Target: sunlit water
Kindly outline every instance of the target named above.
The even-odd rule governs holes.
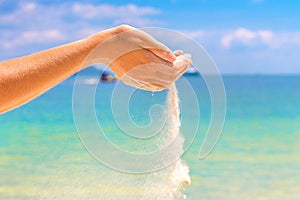
[[[174,183],[174,177],[171,172],[177,174],[176,178],[181,178],[177,170],[160,171],[155,174],[141,174],[137,175],[119,172],[103,166],[90,155],[83,146],[76,132],[72,116],[72,95],[73,79],[69,79],[32,102],[6,114],[0,116],[0,199],[142,199],[177,198],[172,194],[179,194],[178,198],[199,199],[298,199],[300,195],[300,95],[300,76],[228,76],[224,78],[227,95],[227,116],[225,126],[221,137],[216,147],[210,155],[203,160],[199,160],[197,156],[210,118],[210,106],[209,95],[203,82],[198,77],[187,77],[197,94],[201,110],[200,126],[195,141],[182,158],[180,165],[173,168],[185,173],[189,170],[192,185],[186,186],[181,190],[174,186],[180,193],[168,193],[165,189]],[[96,97],[96,108],[99,121],[110,138],[117,144],[130,149],[132,145],[118,135],[118,131],[107,109],[110,104],[111,93],[115,83],[105,83],[98,87]],[[137,94],[136,99],[146,94],[147,99],[139,104],[137,100],[131,103],[132,111],[137,122],[142,121],[144,113],[138,108],[155,103],[165,103],[166,93],[150,93],[144,94]],[[190,131],[182,131],[183,138],[189,136]],[[189,98],[181,95],[179,88],[179,99]],[[180,124],[189,124],[189,118]],[[166,177],[161,175],[166,172]]]

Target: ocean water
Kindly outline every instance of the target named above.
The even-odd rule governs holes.
[[[186,185],[180,190],[190,199],[300,199],[300,191],[300,76],[241,76],[223,76],[227,98],[227,116],[222,134],[215,148],[205,159],[199,159],[198,155],[210,118],[210,98],[204,83],[200,77],[186,77],[197,95],[199,103],[201,116],[198,130],[195,139],[182,158],[183,162],[188,166],[191,179],[191,185]],[[72,103],[74,77],[69,79],[27,104],[0,116],[0,199],[167,199],[165,179],[155,174],[134,174],[119,172],[101,164],[86,150],[79,137],[73,120]],[[98,86],[95,98],[98,121],[110,140],[120,147],[136,151],[143,151],[146,145],[142,143],[132,143],[120,134],[110,110],[112,92],[116,83],[102,83]],[[136,123],[141,125],[149,123],[148,111],[150,105],[155,103],[164,104],[167,91],[159,93],[143,92],[136,92],[129,106]],[[181,134],[188,139],[194,133],[187,128],[193,126],[193,114],[181,121],[183,129]],[[190,98],[182,93],[179,85],[179,97],[180,101]],[[192,113],[195,107],[187,108],[186,113]],[[81,84],[92,84],[93,80]],[[104,154],[111,153],[104,150]],[[153,150],[150,145],[147,149]]]

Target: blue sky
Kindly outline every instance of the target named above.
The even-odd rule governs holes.
[[[130,1],[126,0],[107,1],[95,0],[84,1],[38,0],[32,1],[18,0],[14,1],[6,0],[0,0],[0,60],[3,60],[31,53],[85,37],[96,32],[119,24],[126,23],[137,27],[152,26],[173,29],[184,33],[198,42],[207,50],[223,74],[276,74],[280,73],[289,74],[300,74],[300,1],[293,0],[240,0],[236,1],[212,0],[167,0],[161,1],[145,0],[141,1],[135,0]]]

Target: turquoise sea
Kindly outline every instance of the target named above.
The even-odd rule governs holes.
[[[242,75],[230,76],[223,76],[227,98],[227,116],[222,134],[215,148],[205,159],[199,159],[198,155],[210,117],[210,106],[209,95],[203,82],[200,77],[190,76],[186,78],[192,86],[198,97],[201,113],[200,126],[195,139],[190,148],[185,152],[183,159],[189,167],[192,184],[183,188],[188,199],[198,200],[205,199],[219,200],[233,199],[254,200],[293,200],[300,199],[300,76],[271,75],[267,76]],[[118,172],[102,165],[89,154],[79,139],[73,119],[72,108],[72,96],[74,76],[29,103],[0,116],[0,199],[144,199],[161,199],[163,191],[154,181],[150,190],[140,183],[149,179],[149,174],[133,174]],[[97,90],[95,107],[97,112],[99,122],[112,141],[123,147],[133,148],[131,143],[119,135],[117,126],[110,114],[110,108],[111,96],[115,83],[101,83]],[[140,92],[135,95],[135,102],[129,104],[138,123],[147,122],[147,105],[156,102],[163,102],[163,93]],[[187,137],[191,133],[187,130],[181,134]],[[191,123],[188,118],[181,125]],[[181,96],[179,91],[180,100],[190,97]]]

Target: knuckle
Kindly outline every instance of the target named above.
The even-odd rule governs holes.
[[[118,26],[118,29],[121,31],[126,31],[134,29],[133,28],[133,27],[126,24],[122,24]]]

